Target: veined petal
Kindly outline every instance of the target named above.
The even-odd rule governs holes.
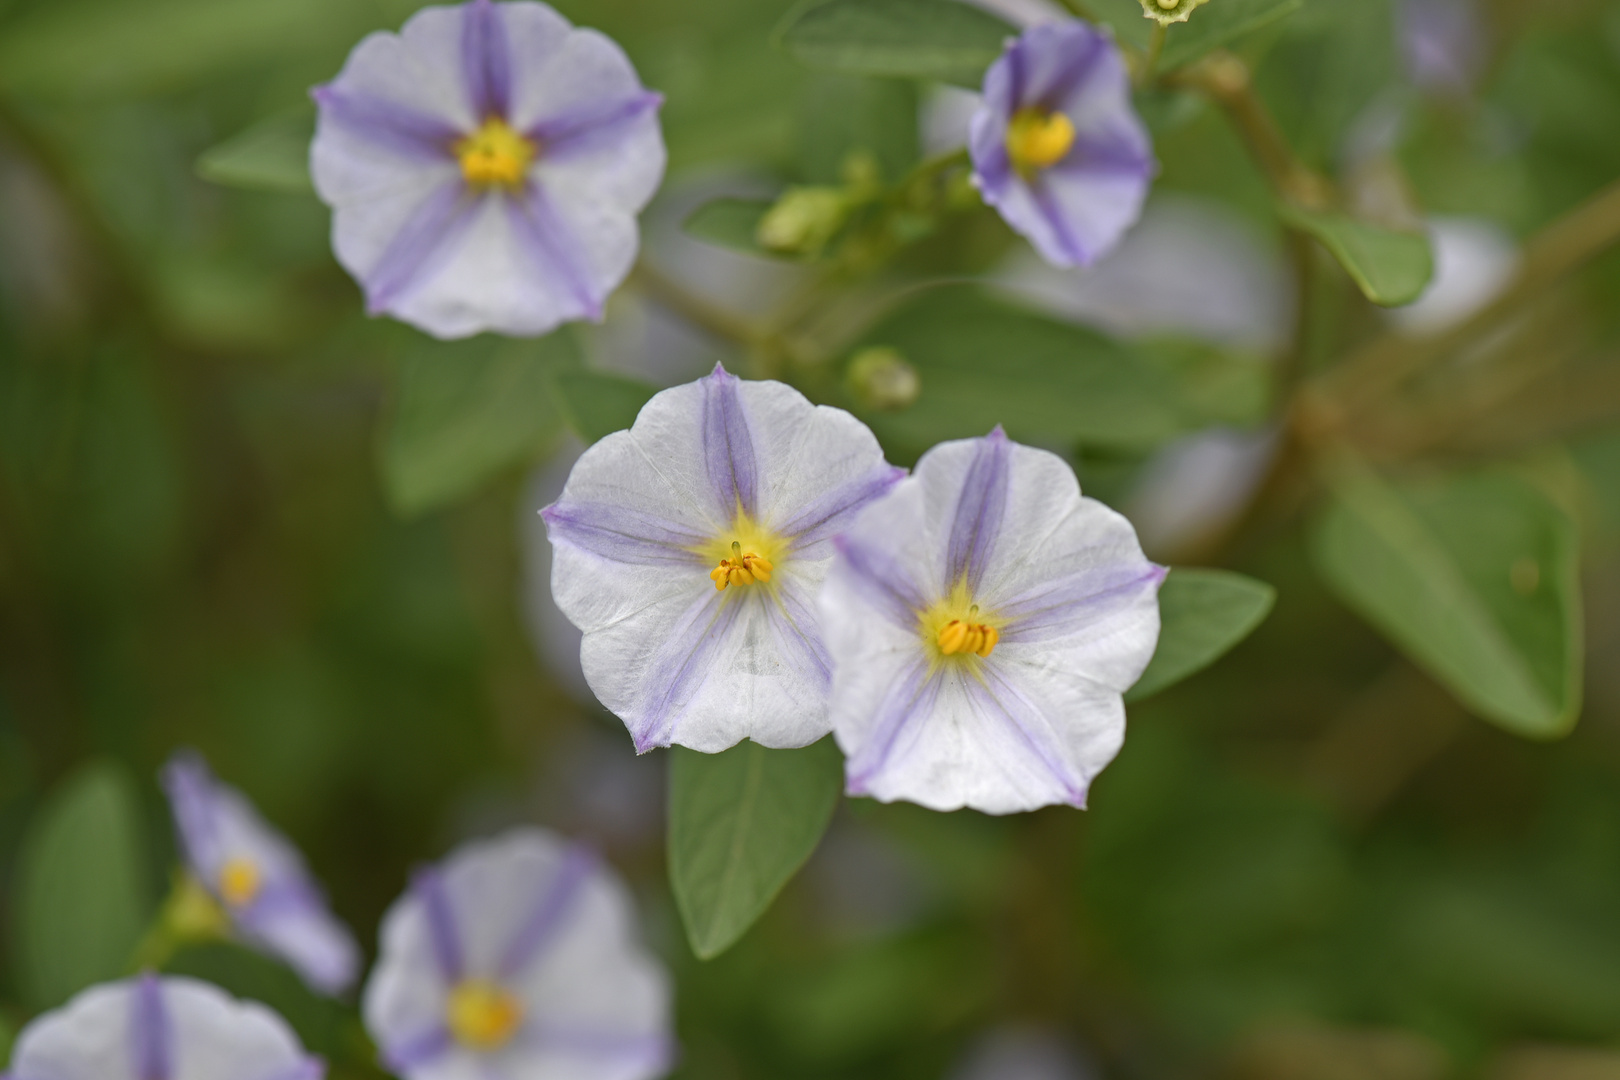
[[[538,184],[530,182],[520,194],[502,200],[514,238],[534,277],[542,284],[541,294],[551,300],[556,312],[543,317],[560,322],[581,317],[600,321],[607,296],[627,272],[615,264],[604,273],[593,264],[592,253],[574,234],[572,225],[559,213],[552,196]],[[627,237],[632,242],[628,252],[633,259],[634,227],[630,224],[612,247],[619,248]]]
[[[463,134],[475,129],[483,116],[472,107],[462,76],[462,41],[463,11],[457,7],[432,6],[421,9],[409,18],[398,33],[372,32],[351,51],[339,75],[328,85],[344,93],[405,109],[437,120]]]
[[[330,85],[317,88],[311,93],[319,108],[319,123],[323,133],[316,136],[324,150],[340,149],[345,153],[369,159],[375,150],[385,150],[399,157],[423,163],[442,164],[453,160],[453,145],[464,133],[446,119],[388,99],[374,97],[349,89]],[[323,167],[317,170],[322,179],[328,178],[332,170]],[[329,199],[341,197],[339,192],[323,192]]]
[[[454,256],[476,219],[482,201],[458,184],[449,183],[435,190],[415,208],[371,266],[359,274],[366,288],[368,311],[373,314],[389,311],[415,299],[414,295],[430,282]]]
[[[542,512],[552,543],[569,543],[606,561],[650,565],[669,564],[710,569],[691,549],[710,538],[690,526],[662,520],[639,509],[605,501],[572,501],[546,507]]]
[[[755,519],[761,515],[758,500],[758,463],[756,458],[750,420],[740,400],[739,380],[717,365],[713,374],[699,381],[704,394],[702,428],[704,462],[716,511],[721,520],[726,520],[740,511]]]
[[[936,468],[926,473],[925,485],[946,484],[957,490],[949,536],[943,582],[947,587],[964,580],[971,590],[977,590],[987,565],[999,542],[1008,495],[1008,462],[1012,447],[999,426],[988,437],[974,442],[972,459],[960,481],[954,474],[959,455],[948,449],[936,459]]]
[[[503,12],[508,5],[498,5],[489,0],[471,0],[461,6],[461,29],[462,73],[472,114],[477,118],[510,116],[512,89],[512,57]]]

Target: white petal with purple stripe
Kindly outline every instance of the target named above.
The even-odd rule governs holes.
[[[886,801],[906,800],[944,811],[968,806],[990,813],[1016,812],[1053,804],[1084,805],[1090,782],[1118,751],[1124,735],[1123,695],[1152,657],[1159,629],[1157,590],[1165,571],[1145,560],[1129,522],[1098,502],[1082,497],[1072,469],[1054,454],[1009,442],[999,429],[986,438],[941,444],[923,457],[912,476],[863,512],[845,537],[819,600],[835,673],[831,711],[836,737],[847,755],[849,792]],[[988,655],[941,655],[933,636],[939,610],[968,605],[1000,633]]]
[[[333,246],[339,260],[363,286],[371,314],[388,313],[442,338],[462,337],[487,330],[516,335],[543,334],[565,321],[601,317],[606,298],[630,271],[639,243],[635,216],[653,195],[664,173],[665,152],[656,112],[662,98],[644,89],[623,50],[599,32],[575,28],[549,6],[528,0],[506,3],[474,0],[456,7],[426,7],[408,20],[399,34],[373,33],[354,49],[337,79],[313,91],[320,113],[310,164],[318,193],[333,209]],[[476,182],[463,171],[459,146],[493,121],[530,147],[507,182]]]
[[[235,1000],[212,985],[188,978],[145,976],[86,989],[63,1006],[36,1019],[18,1036],[8,1074],[9,1080],[210,1080],[219,1076],[239,1080],[321,1080],[326,1072],[324,1062],[307,1054],[285,1021],[260,1004]]]
[[[363,1016],[388,1068],[409,1080],[444,1080],[498,1076],[531,1080],[649,1080],[666,1072],[673,1058],[668,979],[660,965],[638,944],[633,907],[625,889],[592,854],[539,829],[517,829],[499,838],[465,845],[438,866],[422,870],[384,918],[380,959],[363,995]],[[469,984],[494,987],[513,1002],[512,1020],[482,1045],[460,1033],[451,1017],[456,990]]]
[[[747,737],[772,748],[807,746],[830,731],[825,705],[832,677],[814,599],[834,552],[831,539],[864,506],[896,484],[904,472],[887,465],[873,433],[845,411],[812,404],[794,389],[776,382],[743,382],[718,367],[709,377],[659,393],[644,407],[632,428],[598,441],[578,461],[558,502],[543,511],[554,550],[552,589],[558,608],[584,632],[582,659],[585,675],[598,699],[626,722],[639,751],[676,743],[706,752],[718,752]],[[768,580],[717,590],[712,574],[734,540],[745,547],[754,541],[774,567]]]

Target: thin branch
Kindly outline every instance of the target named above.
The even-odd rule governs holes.
[[[655,268],[645,260],[638,260],[629,277],[633,284],[656,302],[705,331],[750,350],[760,344],[763,338],[762,332],[746,320],[698,295]]]

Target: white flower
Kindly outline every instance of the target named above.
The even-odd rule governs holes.
[[[262,1005],[234,999],[212,985],[188,978],[148,976],[100,985],[81,992],[61,1008],[40,1016],[25,1028],[15,1044],[8,1076],[12,1080],[243,1080],[321,1080],[326,1071],[324,1062],[307,1054],[286,1022]]]
[[[542,334],[565,321],[601,317],[604,302],[633,264],[639,241],[635,216],[653,195],[664,172],[665,152],[656,114],[661,97],[645,90],[621,48],[595,30],[578,29],[543,3],[473,0],[457,7],[426,7],[408,20],[399,34],[373,33],[356,46],[336,80],[314,91],[320,115],[310,161],[317,192],[334,209],[333,246],[339,261],[361,282],[372,314],[386,312],[442,338],[462,337],[486,330],[518,335]]]
[[[807,746],[830,731],[825,708],[832,677],[813,601],[834,553],[830,538],[905,474],[885,463],[877,440],[863,424],[842,410],[813,405],[794,389],[776,382],[742,382],[718,367],[709,377],[659,393],[643,408],[632,428],[603,438],[579,459],[558,502],[542,511],[555,552],[551,587],[558,606],[583,633],[582,660],[587,680],[600,701],[625,721],[639,751],[675,743],[706,752],[719,752],[746,737],[769,747]]]
[[[240,791],[217,781],[199,755],[179,754],[164,768],[163,776],[188,870],[219,904],[237,935],[247,942],[288,962],[312,987],[327,993],[339,993],[354,983],[359,967],[359,951],[349,930],[328,911],[320,891],[296,848],[264,821]]]
[[[590,854],[538,829],[517,829],[497,839],[465,845],[438,867],[423,870],[384,917],[379,961],[364,991],[363,1016],[388,1068],[409,1080],[647,1080],[666,1072],[673,1056],[668,979],[660,965],[637,944],[632,904],[623,886]]]
[[[1154,652],[1159,627],[1157,590],[1166,572],[1145,560],[1129,522],[1098,502],[1082,497],[1072,469],[1054,454],[1009,442],[999,428],[986,438],[941,444],[924,455],[912,476],[866,510],[838,544],[839,554],[820,599],[835,674],[831,711],[836,737],[847,756],[848,791],[886,801],[909,800],[937,810],[971,807],[990,813],[1009,813],[1061,802],[1083,807],[1090,782],[1121,748],[1124,731],[1122,693],[1136,681]]]

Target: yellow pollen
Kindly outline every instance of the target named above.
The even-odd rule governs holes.
[[[1076,135],[1073,123],[1065,113],[1032,108],[1023,109],[1016,113],[1009,124],[1005,138],[1006,149],[1015,168],[1022,172],[1049,167],[1063,159],[1071,151]]]
[[[466,979],[454,987],[449,995],[446,1007],[446,1024],[455,1039],[468,1048],[480,1051],[495,1050],[506,1044],[516,1032],[523,1019],[523,1004],[508,991],[493,982],[479,979]]]
[[[769,560],[752,551],[744,553],[740,542],[732,541],[732,557],[720,559],[718,566],[709,574],[717,590],[723,590],[729,585],[744,585],[769,581],[774,567]]]
[[[539,151],[534,142],[515,131],[500,117],[490,117],[476,132],[458,141],[454,146],[465,180],[472,185],[517,187],[521,184],[528,167]]]
[[[969,623],[958,620],[951,620],[937,632],[937,642],[942,653],[948,656],[952,655],[972,653],[986,658],[990,656],[999,639],[999,632],[993,627],[980,623]]]
[[[218,884],[220,895],[227,905],[233,908],[243,907],[251,903],[258,895],[262,884],[261,874],[257,865],[249,858],[237,856],[226,861],[219,871]]]
[[[959,581],[946,597],[926,610],[919,612],[919,630],[936,664],[951,662],[962,663],[972,657],[989,658],[999,642],[1005,622],[992,616],[981,616],[979,605],[971,603],[971,596],[966,581]]]

